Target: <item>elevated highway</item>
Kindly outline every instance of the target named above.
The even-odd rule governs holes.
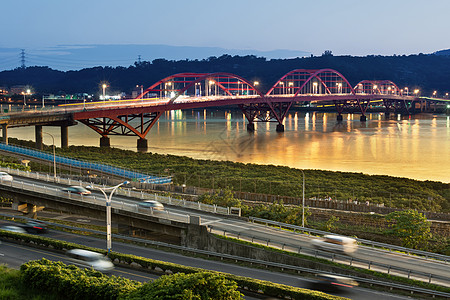
[[[312,239],[311,235],[300,234],[249,222],[244,218],[228,216],[226,211],[215,210],[208,212],[191,208],[187,209],[176,205],[175,201],[168,205],[166,211],[158,212],[139,208],[136,203],[143,199],[154,198],[149,195],[142,194],[136,198],[130,197],[131,190],[122,190],[120,194],[113,197],[112,212],[112,224],[119,232],[130,235],[151,236],[157,235],[172,243],[190,246],[194,245],[206,250],[214,246],[205,231],[198,229],[206,225],[213,233],[229,232],[234,236],[253,240],[265,244],[269,239],[271,244],[286,245],[286,250],[297,252],[300,247],[304,254],[323,257],[344,263],[344,258],[339,259],[326,253],[321,253],[314,250],[311,244]],[[15,208],[27,213],[33,213],[45,207],[100,219],[104,219],[105,214],[104,197],[97,194],[90,197],[69,194],[61,192],[60,185],[50,182],[44,182],[30,178],[16,178],[12,184],[0,184],[0,189],[4,197],[13,199]],[[389,270],[376,268],[377,264],[410,271],[402,272],[401,276],[412,276],[419,279],[415,274],[430,274],[419,280],[431,281],[439,284],[450,285],[450,281],[447,263],[410,256],[392,253],[374,248],[360,246],[356,253],[352,255],[353,259],[350,264],[364,268],[370,268],[385,272]]]

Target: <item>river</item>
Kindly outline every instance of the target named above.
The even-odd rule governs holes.
[[[369,174],[378,174],[417,179],[450,182],[450,116],[426,114],[415,115],[408,117],[392,116],[390,120],[385,120],[382,113],[369,113],[367,122],[359,122],[359,115],[346,114],[342,123],[336,123],[336,114],[316,112],[291,112],[286,116],[284,133],[275,132],[276,123],[257,123],[255,133],[248,133],[246,129],[246,121],[241,111],[207,110],[187,110],[166,112],[149,132],[148,136],[149,152],[187,156],[200,159],[230,160],[235,162],[281,165],[297,168],[357,172]],[[99,135],[84,125],[80,124],[69,128],[69,145],[99,146]],[[136,151],[136,137],[111,136],[111,146]],[[8,136],[34,141],[34,128],[9,128]],[[44,127],[44,131],[53,134],[59,142],[60,133],[58,127]],[[44,143],[52,145],[51,136],[44,134]]]

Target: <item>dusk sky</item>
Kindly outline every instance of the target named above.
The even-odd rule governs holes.
[[[200,0],[188,1],[184,0],[160,1],[136,0],[127,1],[117,0],[83,0],[71,1],[49,0],[4,0],[2,6],[0,51],[5,62],[9,60],[16,62],[19,55],[17,49],[23,48],[28,53],[52,49],[57,46],[92,45],[117,44],[158,44],[178,46],[217,47],[229,49],[249,49],[265,51],[279,49],[303,51],[317,55],[328,49],[336,55],[382,55],[427,53],[450,48],[449,32],[450,26],[450,0],[384,0],[372,1],[350,0],[323,0],[315,1],[285,0],[281,1],[251,0],[208,1]]]

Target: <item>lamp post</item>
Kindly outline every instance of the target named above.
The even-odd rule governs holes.
[[[54,180],[56,183],[57,178],[56,169],[56,162],[55,147],[55,143],[54,136],[52,134],[45,132],[41,132],[48,135],[52,138],[53,148],[53,159],[54,175]]]
[[[305,227],[305,175],[303,171],[304,170],[301,170],[303,177],[302,194],[302,227]]]
[[[116,190],[118,188],[121,186],[129,183],[129,181],[126,181],[112,187],[106,188],[95,187],[94,185],[90,185],[86,187],[89,189],[96,189],[100,190],[103,194],[105,198],[106,204],[106,217],[107,237],[107,252],[110,253],[111,251],[111,202],[112,196]],[[105,191],[106,190],[111,190],[109,197],[107,195]]]
[[[108,84],[103,83],[105,84],[102,84],[103,96],[103,101],[105,101],[106,100],[105,93],[107,85]]]

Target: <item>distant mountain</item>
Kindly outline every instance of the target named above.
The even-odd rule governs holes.
[[[253,55],[241,56],[224,55],[217,57],[209,57],[198,60],[179,60],[155,59],[151,61],[144,60],[128,67],[96,67],[75,71],[60,71],[45,67],[28,67],[5,71],[0,71],[0,87],[10,87],[16,85],[31,85],[37,93],[56,93],[63,91],[70,93],[86,92],[98,95],[102,92],[101,87],[102,82],[108,82],[111,93],[122,92],[130,93],[138,85],[150,86],[162,78],[178,73],[187,72],[201,73],[224,72],[232,73],[243,77],[250,81],[258,81],[260,89],[265,92],[271,88],[281,76],[294,69],[315,69],[330,68],[339,71],[353,86],[363,79],[376,80],[391,80],[401,87],[409,87],[409,89],[420,89],[422,95],[430,95],[435,89],[440,96],[450,91],[450,56],[417,54],[406,56],[376,56],[372,55],[364,57],[340,56],[326,55],[302,58],[280,59],[267,59]]]
[[[437,51],[433,54],[437,55],[441,55],[450,56],[450,49],[448,49],[444,50]]]
[[[241,56],[252,55],[269,59],[284,59],[309,56],[310,52],[283,49],[267,51],[263,51],[251,49],[244,50],[240,49],[228,49],[216,47],[200,47],[157,45],[138,45],[131,44],[127,45],[65,45],[40,49],[25,49],[25,64],[27,67],[32,66],[47,66],[53,69],[66,71],[101,66],[109,66],[113,67],[120,66],[128,67],[138,61],[150,61],[161,58],[168,60],[199,60],[213,56],[217,57],[227,54],[232,56],[239,55]],[[15,48],[0,48],[0,70],[4,70],[13,69],[21,65],[20,57],[21,49]]]

